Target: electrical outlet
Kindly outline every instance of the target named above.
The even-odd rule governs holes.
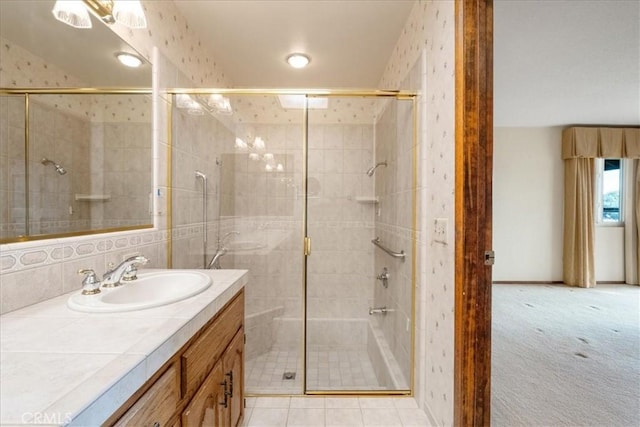
[[[445,218],[435,218],[434,235],[434,241],[439,243],[448,244],[448,220]]]

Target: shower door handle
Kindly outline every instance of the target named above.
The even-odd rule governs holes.
[[[304,254],[305,256],[309,256],[311,252],[311,238],[309,237],[305,237],[304,240]]]

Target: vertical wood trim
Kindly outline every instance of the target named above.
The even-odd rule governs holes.
[[[493,86],[493,0],[455,0],[455,74],[456,107],[455,156],[455,217],[456,237],[455,260],[455,343],[454,380],[454,425],[459,426],[489,426],[490,420],[491,303],[491,267],[484,266],[484,251],[491,249],[492,192]]]

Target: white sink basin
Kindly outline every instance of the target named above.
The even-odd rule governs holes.
[[[210,277],[200,272],[190,271],[165,271],[159,272],[139,273],[136,281],[126,282],[121,286],[111,289],[102,287],[100,293],[93,295],[83,295],[79,293],[73,294],[67,301],[68,307],[76,311],[89,312],[121,312],[145,309],[173,303],[201,293],[209,287],[212,282]]]

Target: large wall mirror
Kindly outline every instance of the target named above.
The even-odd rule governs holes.
[[[119,63],[115,57],[118,52],[137,53],[99,20],[92,18],[92,29],[77,29],[55,20],[51,12],[54,1],[3,1],[0,7],[0,243],[148,227],[152,226],[151,196],[153,183],[152,140],[151,65],[139,55],[143,65],[137,68],[128,68]]]

